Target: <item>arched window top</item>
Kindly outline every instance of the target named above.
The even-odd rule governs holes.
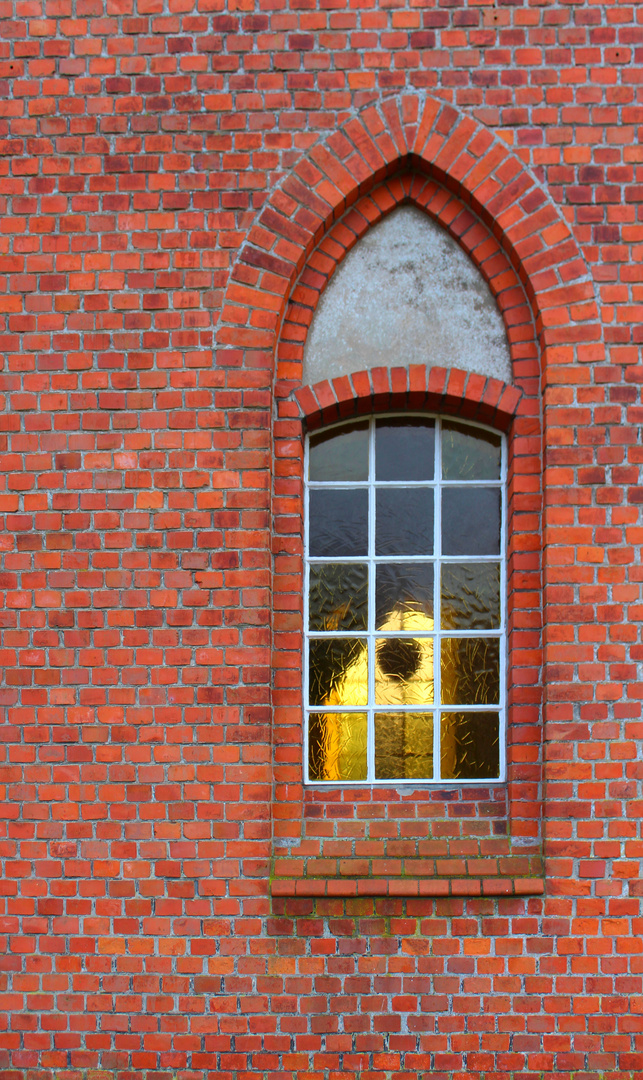
[[[308,437],[306,450],[305,707],[305,775],[309,784],[485,782],[505,778],[505,438],[486,427],[440,417],[408,414],[370,418],[328,428]]]
[[[478,269],[450,234],[416,206],[406,205],[396,209],[387,218],[370,228],[341,262],[322,295],[307,336],[303,364],[304,385],[379,366],[390,367],[411,362],[456,367],[512,383],[512,365],[504,323],[490,289]]]

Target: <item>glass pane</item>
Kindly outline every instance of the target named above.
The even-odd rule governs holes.
[[[501,436],[445,420],[442,425],[442,475],[444,480],[493,480],[500,479],[501,461]]]
[[[452,556],[471,555],[498,555],[500,551],[501,494],[499,488],[444,488],[442,494],[442,551],[444,555]]]
[[[366,555],[368,551],[368,490],[316,489],[309,492],[309,550],[311,556],[351,556]]]
[[[430,555],[433,551],[433,489],[379,489],[376,494],[376,555]]]
[[[377,640],[376,645],[375,680],[375,703],[383,705],[422,705],[434,703],[434,647],[432,638],[387,638]]]
[[[375,447],[376,457],[376,480],[381,481],[419,481],[432,480],[434,476],[435,436],[435,424],[433,420],[426,420],[419,418],[394,418],[377,422]]]
[[[367,629],[368,579],[368,567],[364,564],[336,564],[311,564],[310,571],[309,611],[309,625],[311,630],[325,631],[358,630]]]
[[[442,564],[441,573],[441,625],[442,629],[463,630],[478,630],[499,628],[500,622],[500,565],[493,563],[479,563],[457,564]]]
[[[385,630],[432,631],[434,627],[433,618],[433,563],[385,563],[376,565],[376,628]]]
[[[433,778],[433,718],[431,714],[403,713],[375,713],[375,779],[413,779],[420,780]]]
[[[366,481],[368,477],[368,422],[362,422],[342,428],[319,433],[310,437],[309,444],[309,480],[314,481],[328,482],[339,481]]]
[[[441,649],[441,699],[444,704],[463,705],[475,705],[498,704],[500,687],[499,670],[499,638],[443,638]]]
[[[337,639],[318,639],[309,641],[309,704],[316,706],[330,705],[349,706],[367,705],[367,645],[363,639],[335,638]]]
[[[477,712],[473,713],[443,713],[441,717],[441,774],[443,779],[498,779],[500,774],[499,743],[499,715],[495,712]]]
[[[367,776],[367,715],[363,713],[326,713],[309,715],[309,777],[311,781],[328,781],[365,780]]]

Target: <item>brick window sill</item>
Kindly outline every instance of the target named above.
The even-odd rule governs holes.
[[[393,876],[377,878],[275,878],[269,883],[272,897],[353,897],[382,896],[397,897],[506,896],[542,895],[544,891],[544,879],[540,877],[527,878],[515,877],[489,878],[445,878],[428,880],[423,878],[403,878]]]

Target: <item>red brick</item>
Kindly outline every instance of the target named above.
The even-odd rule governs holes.
[[[641,775],[640,514],[641,188],[636,87],[641,31],[638,9],[593,4],[524,6],[299,4],[273,11],[258,5],[142,3],[36,5],[27,0],[4,18],[0,79],[0,339],[0,663],[0,935],[0,1067],[7,1076],[239,1076],[541,1076],[629,1079],[642,1074],[639,946]],[[404,407],[474,418],[508,433],[509,779],[508,785],[321,790],[301,786],[302,435],[333,419]],[[447,368],[381,368],[302,387],[303,346],[323,290],[347,252],[385,215],[409,200],[455,237],[489,283],[506,324],[514,384]]]

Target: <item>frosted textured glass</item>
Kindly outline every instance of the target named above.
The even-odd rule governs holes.
[[[368,490],[332,489],[312,489],[309,494],[309,554],[314,557],[353,556],[368,555]]]
[[[382,629],[395,615],[417,613],[433,619],[433,579],[434,573],[432,563],[379,563],[376,568],[376,629]],[[422,629],[421,624],[416,623],[408,629]]]
[[[367,646],[364,640],[344,638],[312,639],[309,643],[309,705],[314,706],[362,706],[367,704],[368,696],[368,684]]]
[[[442,488],[442,555],[455,556],[500,555],[501,495],[499,488],[461,487],[459,488]]]
[[[386,638],[376,640],[375,689],[375,704],[380,705],[404,705],[419,706],[433,703],[434,697],[434,647],[432,638],[419,639],[411,638]]]
[[[363,630],[367,628],[368,582],[368,568],[366,564],[323,563],[311,565],[310,572],[309,614],[309,629],[330,632]]]
[[[497,712],[443,713],[441,717],[441,774],[443,779],[495,779],[499,777],[499,716]]]
[[[475,638],[446,638],[442,639],[441,658],[441,696],[443,704],[458,705],[489,705],[498,704],[500,688],[499,661],[499,638]]]
[[[406,713],[377,713],[375,717],[375,779],[413,779],[420,780],[433,779],[433,715]]]
[[[339,430],[333,429],[319,433],[310,437],[309,448],[309,480],[319,482],[348,482],[365,481],[368,477],[368,422],[362,422]]]
[[[442,476],[444,480],[499,480],[501,471],[501,437],[493,433],[444,421],[442,427]]]
[[[429,555],[433,554],[434,514],[434,497],[432,489],[420,488],[379,488],[376,494],[375,554],[379,556],[390,555]]]
[[[453,563],[443,565],[441,569],[441,624],[443,629],[474,630],[497,629],[500,624],[500,566],[496,563]]]
[[[423,481],[432,480],[434,476],[435,440],[435,421],[415,418],[400,417],[376,422],[375,453],[376,470],[375,477],[377,481]]]
[[[356,781],[365,780],[367,775],[367,715],[363,713],[320,713],[309,716],[309,775],[311,781]]]

